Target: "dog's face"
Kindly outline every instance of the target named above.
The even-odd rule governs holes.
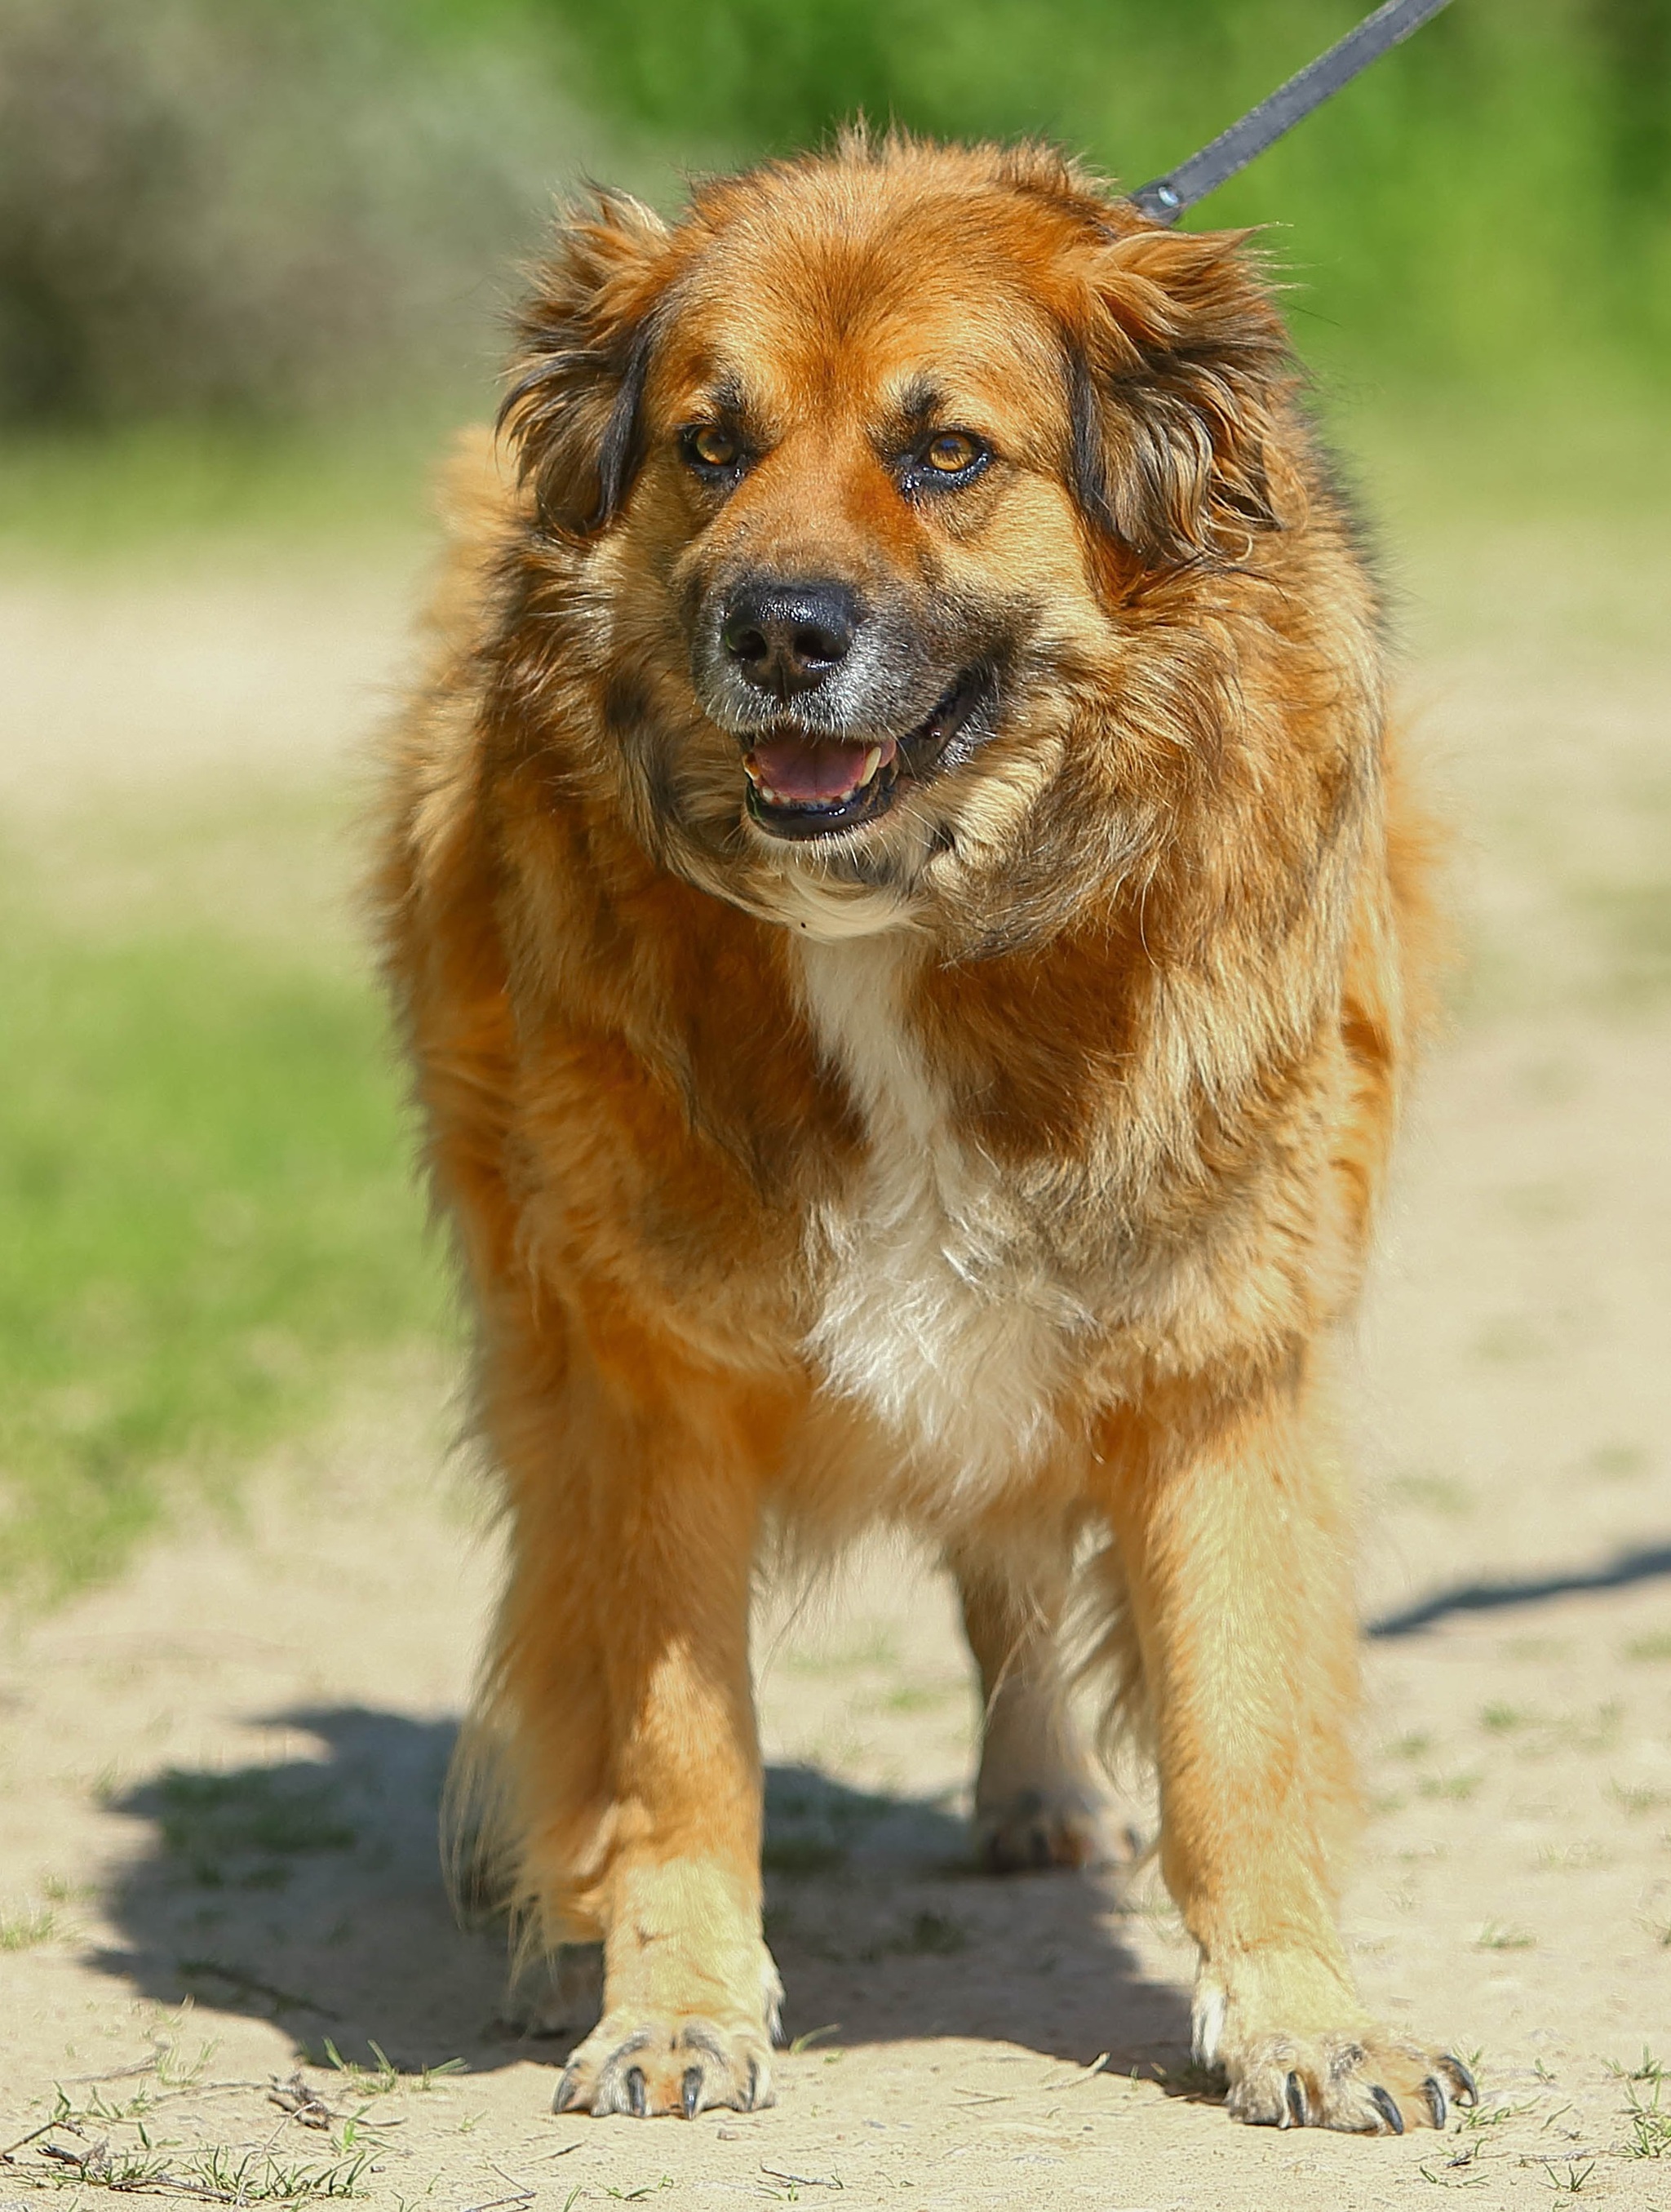
[[[1281,376],[1279,328],[1225,240],[1170,237],[1041,157],[862,147],[708,188],[677,229],[619,202],[571,229],[526,326],[529,353],[509,406],[551,556],[588,611],[575,647],[595,671],[597,720],[634,820],[666,861],[721,896],[823,935],[959,918],[960,934],[992,935],[994,886],[1012,914],[1025,883],[1077,879],[1088,836],[1104,866],[1119,816],[1140,797],[1107,787],[1120,733],[1101,729],[1145,591],[1209,571],[1269,526],[1267,405]]]

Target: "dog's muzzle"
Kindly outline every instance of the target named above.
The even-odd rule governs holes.
[[[981,672],[965,672],[949,682],[928,663],[916,623],[869,609],[854,588],[840,581],[754,577],[734,586],[702,626],[693,660],[698,690],[709,717],[732,733],[742,747],[747,813],[759,829],[775,837],[804,842],[867,826],[890,811],[904,779],[932,775],[993,696],[991,679]]]

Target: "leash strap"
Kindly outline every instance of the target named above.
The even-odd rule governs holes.
[[[1131,201],[1154,221],[1167,226],[1244,167],[1394,46],[1402,41],[1447,4],[1449,0],[1390,0],[1176,169],[1133,192]]]

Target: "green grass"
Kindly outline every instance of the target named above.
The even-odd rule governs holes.
[[[0,923],[0,1581],[50,1595],[117,1565],[136,1537],[156,1522],[181,1477],[226,1497],[251,1452],[325,1413],[343,1380],[375,1349],[436,1334],[446,1310],[442,1269],[426,1247],[382,1015],[369,982],[299,958],[163,928],[88,940],[13,899]]]
[[[0,1914],[0,1953],[17,1952],[33,1948],[51,1940],[59,1926],[58,1917],[47,1908],[27,1908],[14,1914]]]
[[[490,362],[474,391],[461,392],[450,404],[404,405],[362,418],[278,427],[208,420],[139,423],[122,428],[0,435],[0,559],[15,567],[39,560],[155,564],[160,556],[223,558],[228,539],[270,554],[361,543],[379,550],[392,541],[405,550],[427,526],[433,471],[457,423],[490,418],[498,396]]]
[[[1192,223],[1269,225],[1267,241],[1297,282],[1293,310],[1305,351],[1380,376],[1387,364],[1430,390],[1437,373],[1504,395],[1568,375],[1587,349],[1611,376],[1629,359],[1646,368],[1662,349],[1671,230],[1671,137],[1662,90],[1671,48],[1667,0],[1611,0],[1606,7],[1557,0],[1482,1],[1442,15],[1212,198]],[[430,11],[464,24],[544,12],[568,32],[578,84],[605,111],[678,142],[700,131],[739,151],[786,150],[857,112],[955,137],[1041,131],[1091,154],[1133,184],[1179,162],[1348,28],[1361,10],[1341,0],[1197,0],[1171,8],[1145,0],[918,0],[908,9],[862,0],[429,0]]]

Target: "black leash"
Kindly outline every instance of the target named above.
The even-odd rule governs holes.
[[[1180,167],[1131,194],[1132,202],[1154,220],[1167,226],[1241,169],[1376,60],[1449,3],[1448,0],[1390,0]]]

